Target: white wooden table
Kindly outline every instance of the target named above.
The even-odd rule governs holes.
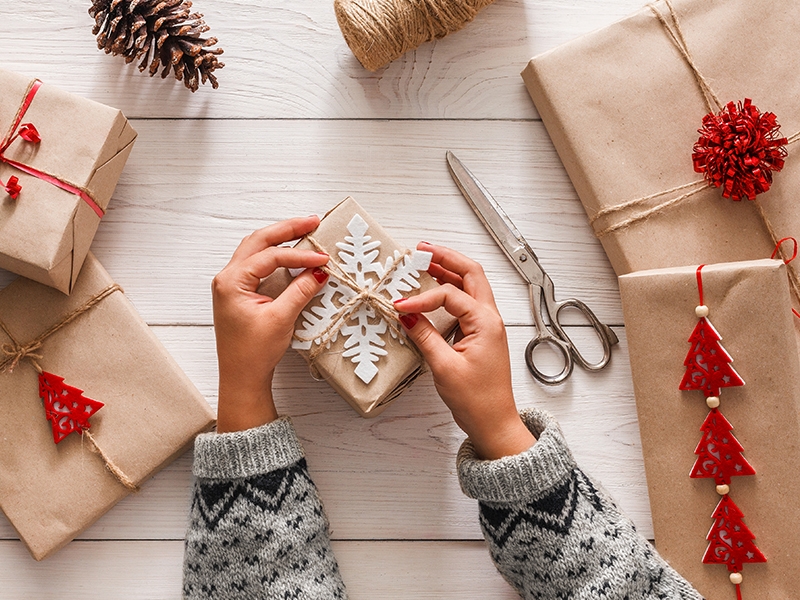
[[[225,51],[220,90],[204,88],[194,95],[172,81],[149,78],[96,48],[87,0],[0,0],[0,64],[125,111],[140,135],[94,243],[93,250],[211,404],[216,404],[217,379],[209,286],[241,238],[255,228],[292,216],[324,212],[350,193],[400,241],[410,246],[421,239],[447,244],[483,263],[508,326],[518,404],[543,407],[557,415],[581,465],[611,492],[647,537],[652,533],[627,352],[616,280],[518,74],[531,56],[634,12],[643,0],[498,0],[462,31],[412,52],[375,75],[364,70],[350,53],[338,29],[330,0],[196,0]],[[335,549],[350,594],[353,599],[419,598],[500,599],[517,597],[492,566],[477,523],[477,505],[460,494],[453,459],[463,436],[436,395],[429,374],[376,420],[362,420],[324,383],[312,381],[302,360],[291,352],[279,367],[275,387],[280,411],[293,417],[332,524]],[[0,514],[0,598],[179,598],[183,544],[191,481],[191,453],[185,454],[53,557],[39,564],[32,560],[4,517]],[[497,198],[536,250],[555,282],[558,295],[584,298],[603,321],[614,325],[621,341],[607,370],[591,376],[578,367],[567,384],[549,389],[537,384],[525,369],[522,350],[534,331],[526,291],[520,279],[467,206],[450,177],[444,159],[446,149],[454,150]],[[11,274],[0,272],[0,287],[12,280]],[[579,339],[586,327],[575,327],[569,333]]]

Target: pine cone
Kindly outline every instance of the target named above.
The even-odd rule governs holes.
[[[93,4],[88,13],[96,19],[93,34],[97,35],[98,47],[108,53],[124,56],[127,63],[143,58],[138,67],[141,72],[149,66],[150,76],[155,75],[163,64],[162,80],[173,68],[176,80],[183,80],[186,87],[193,92],[197,90],[200,84],[209,81],[215,90],[219,84],[212,71],[225,66],[216,58],[224,52],[221,48],[208,49],[217,43],[217,38],[201,38],[202,34],[210,29],[202,20],[203,14],[190,13],[192,2],[188,0],[92,0]]]

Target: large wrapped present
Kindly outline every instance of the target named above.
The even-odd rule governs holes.
[[[800,472],[800,363],[784,263],[774,260],[757,260],[703,266],[701,303],[696,265],[637,272],[619,277],[657,550],[709,600],[732,600],[737,597],[730,580],[731,572],[742,575],[741,596],[748,600],[782,600],[796,597],[800,558],[796,548],[800,533]],[[702,303],[709,310],[701,321],[695,308]],[[729,499],[738,509],[724,512]]]
[[[70,296],[21,277],[0,293],[0,507],[36,559],[41,560],[62,547],[189,446],[197,433],[212,427],[214,412],[136,312],[124,294],[90,253]]]
[[[739,0],[661,0],[606,28],[584,36],[532,59],[523,72],[523,79],[616,273],[672,266],[756,259],[769,255],[778,238],[800,233],[800,213],[795,193],[800,185],[800,165],[795,136],[800,130],[800,79],[796,76],[800,60],[797,24],[800,20],[800,3]],[[704,116],[721,110],[724,116],[712,118],[719,130],[705,137],[704,146],[696,149]],[[782,172],[767,172],[766,162],[777,169],[784,160],[777,141],[786,136],[788,152]],[[781,130],[774,132],[772,117],[752,114],[752,106],[774,114]],[[733,145],[745,151],[741,163],[729,163]],[[705,161],[707,149],[723,162]],[[752,203],[748,197],[767,187]]]
[[[136,138],[136,133],[119,110],[73,95],[22,75],[0,70],[0,213],[0,267],[69,293],[73,286]]]
[[[356,201],[348,197],[325,215],[316,230],[302,239],[296,247],[327,252],[331,258],[327,266],[330,276],[325,286],[297,319],[292,346],[309,362],[313,375],[326,381],[363,417],[377,416],[424,371],[424,359],[401,327],[392,303],[399,298],[431,289],[439,284],[425,272],[431,260],[430,252],[402,250]],[[275,297],[290,282],[292,274],[283,268],[264,280],[259,292]],[[426,316],[445,337],[454,331],[458,321],[441,308]]]

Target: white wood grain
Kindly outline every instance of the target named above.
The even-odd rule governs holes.
[[[129,117],[226,118],[444,118],[453,119],[532,118],[537,115],[518,75],[530,57],[586,32],[608,24],[642,7],[642,0],[498,0],[461,31],[413,51],[375,74],[362,68],[346,46],[335,19],[332,0],[290,0],[251,2],[236,0],[199,0],[195,3],[223,47],[226,67],[218,72],[221,86],[217,91],[207,86],[193,95],[176,82],[147,77],[119,57],[107,56],[97,49],[87,8],[91,0],[3,0],[0,4],[0,45],[3,67],[34,75],[68,90],[122,109]]]
[[[140,135],[92,249],[150,323],[211,323],[210,280],[226,263],[242,237],[256,228],[292,216],[326,212],[347,195],[352,195],[400,242],[410,246],[421,240],[449,245],[483,263],[507,323],[532,324],[527,292],[521,279],[472,212],[451,179],[445,163],[445,150],[452,149],[491,191],[535,249],[555,283],[558,297],[576,296],[586,300],[604,322],[622,324],[617,282],[599,243],[592,234],[584,212],[542,125],[537,122],[489,121],[135,121]]]
[[[326,383],[313,380],[300,356],[290,351],[278,369],[275,384],[280,413],[292,416],[307,453],[310,469],[326,506],[335,539],[481,539],[475,502],[462,496],[455,473],[455,454],[464,437],[437,396],[429,374],[424,377],[382,415],[372,420],[361,419]],[[509,334],[515,391],[520,407],[536,406],[552,412],[559,420],[579,464],[602,483],[646,536],[653,536],[623,330],[617,330],[622,340],[609,367],[601,373],[589,374],[578,368],[565,386],[543,387],[530,377],[520,356],[534,330],[530,327],[510,327]],[[182,539],[187,517],[191,480],[191,458],[188,453],[147,483],[141,493],[127,498],[79,537],[83,539]],[[211,327],[157,327],[153,328],[202,392],[215,404],[217,380],[213,333]],[[0,538],[16,538],[6,519],[0,519]],[[569,329],[578,343],[590,341],[585,328]]]
[[[42,563],[32,562],[20,542],[0,541],[0,599],[37,600],[53,598],[80,598],[84,600],[164,600],[180,598],[183,543],[179,541],[143,541],[75,542],[54,557]],[[446,600],[480,599],[509,600],[519,598],[493,567],[483,542],[405,542],[339,541],[332,544],[351,600],[386,600],[404,598]]]

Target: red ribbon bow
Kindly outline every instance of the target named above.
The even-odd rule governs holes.
[[[0,161],[23,172],[56,186],[83,199],[87,204],[101,219],[104,215],[104,211],[86,191],[57,177],[6,157],[4,153],[18,137],[30,143],[37,144],[41,142],[41,137],[35,126],[31,123],[20,124],[42,84],[40,80],[34,80],[30,86],[18,110],[15,118],[8,132],[0,145]],[[6,191],[12,199],[17,200],[22,189],[16,176],[11,176],[4,186]]]
[[[11,176],[8,180],[4,187],[6,191],[11,198],[15,200],[17,199],[22,188],[19,184],[19,179],[15,176]]]
[[[21,138],[28,142],[37,144],[41,142],[41,138],[35,126],[31,123],[21,124],[18,134]]]

